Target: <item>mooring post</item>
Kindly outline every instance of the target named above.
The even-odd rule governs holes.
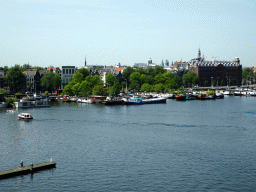
[[[23,161],[21,160],[20,165],[21,169],[23,166]]]
[[[31,163],[30,171],[33,171],[33,163]]]

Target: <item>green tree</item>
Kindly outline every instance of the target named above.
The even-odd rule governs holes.
[[[97,85],[93,88],[93,94],[96,95],[107,96],[108,94],[108,92],[106,88],[102,85],[99,84]]]
[[[71,87],[72,91],[73,94],[78,96],[80,93],[80,83],[76,83],[73,87],[72,85],[72,89]]]
[[[69,83],[69,84],[66,85],[63,90],[63,93],[68,95],[73,96],[74,94],[72,88],[74,84]]]
[[[55,73],[54,82],[54,86],[55,88],[59,88],[61,85],[61,78],[59,74],[60,73]]]
[[[86,97],[90,95],[92,91],[92,86],[91,82],[90,82],[86,80],[84,80],[80,85],[80,89],[79,87],[80,91],[80,95],[83,96],[85,96]]]
[[[44,68],[37,66],[36,66],[34,70],[35,71],[39,70],[38,71],[44,70]]]
[[[83,74],[78,71],[76,71],[73,75],[71,79],[71,81],[74,81],[72,82],[76,84],[77,83],[81,83],[81,82],[85,80],[83,79],[85,79]]]
[[[255,76],[255,75],[252,69],[248,68],[246,68],[242,70],[242,77],[244,81],[244,83],[248,84],[251,83],[252,83],[252,81]]]
[[[3,96],[4,98],[7,94],[7,91],[3,89],[0,88],[0,92]]]
[[[41,79],[41,86],[43,87],[47,87],[48,89],[49,91],[49,89],[52,90],[54,86],[55,74],[51,71],[49,71],[45,73]]]
[[[189,86],[192,86],[192,84],[197,84],[198,80],[198,77],[195,72],[191,71],[189,71],[189,72],[183,75],[182,79],[183,83]]]
[[[24,64],[22,68],[23,68],[24,72],[25,71],[32,68],[32,66],[28,64]]]
[[[106,84],[109,86],[113,86],[115,83],[116,82],[118,81],[116,77],[112,74],[107,74],[106,77]]]
[[[129,87],[130,81],[130,75],[135,71],[132,67],[128,67],[124,69],[122,74],[123,78],[123,79],[127,80],[128,85]]]
[[[110,88],[110,95],[113,96],[118,96],[118,94],[119,94],[121,90],[121,86],[119,82],[116,82],[115,85]]]
[[[224,80],[222,78],[221,82],[221,86],[224,86],[225,84]]]
[[[217,82],[216,80],[213,80],[213,86],[216,86]]]
[[[163,84],[165,79],[164,79],[162,74],[160,73],[158,74],[154,77],[154,83],[157,84],[162,83]]]
[[[84,78],[87,78],[85,77],[90,76],[90,71],[89,73],[88,69],[84,68],[82,68],[78,70],[78,72],[83,74]]]
[[[155,75],[166,73],[166,69],[165,71],[164,67],[160,66],[156,66],[155,71],[154,69],[155,73],[154,71]]]
[[[146,92],[144,91],[149,92],[150,92],[152,88],[152,86],[147,83],[144,83],[141,87],[141,91]]]
[[[165,88],[162,83],[160,83],[155,85],[154,84],[154,88],[157,93],[163,92]]]
[[[178,89],[179,87],[179,85],[175,79],[175,78],[168,80],[165,85],[166,88],[171,89]]]
[[[25,89],[26,81],[26,76],[23,74],[21,69],[19,65],[14,65],[16,66],[12,67],[7,71],[6,78],[10,83],[11,86],[14,90],[14,92],[18,91],[21,87],[24,87]]]
[[[207,80],[205,80],[204,85],[207,86],[209,85],[207,84],[209,84]]]
[[[92,87],[93,87],[99,84],[102,84],[102,81],[100,75],[94,75],[91,79]]]
[[[129,87],[131,89],[140,90],[140,73],[138,72],[133,72],[130,76],[130,81],[131,83]]]
[[[141,74],[140,77],[140,83],[141,85],[145,83],[149,83],[149,79],[147,75],[145,74],[143,74],[139,73]]]

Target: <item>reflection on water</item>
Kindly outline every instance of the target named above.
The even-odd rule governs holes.
[[[107,106],[95,104],[65,103],[53,103],[50,108],[19,109],[12,113],[8,113],[5,108],[0,110],[0,120],[1,124],[0,135],[1,162],[0,169],[4,170],[19,167],[19,163],[22,158],[24,165],[34,164],[48,161],[51,157],[57,164],[55,169],[39,172],[34,174],[0,181],[0,189],[10,190],[32,191],[39,188],[45,191],[161,191],[253,191],[255,184],[254,180],[255,172],[255,131],[254,126],[256,111],[255,104],[256,98],[236,97],[229,97],[221,100],[207,101],[194,101],[178,102],[169,99],[166,104],[131,106]],[[31,122],[18,120],[17,115],[22,112],[27,112],[32,114],[34,118]]]

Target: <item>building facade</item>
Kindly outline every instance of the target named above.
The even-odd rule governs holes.
[[[62,83],[61,89],[62,88],[64,88],[66,84],[67,85],[70,82],[71,78],[76,71],[78,69],[74,66],[62,66],[61,68],[60,66],[61,72],[62,73],[59,73],[61,77]]]
[[[207,61],[203,58],[201,58],[201,54],[200,49],[199,49],[197,58],[193,59],[189,62],[189,69],[193,71],[198,75],[199,81],[198,85],[201,86],[213,86],[214,84],[217,86],[237,85],[241,85],[242,81],[242,66],[238,57],[237,57],[232,61],[216,61],[218,60]]]

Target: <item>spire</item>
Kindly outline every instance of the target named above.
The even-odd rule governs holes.
[[[199,47],[198,54],[198,59],[201,59],[201,52]]]
[[[87,63],[86,62],[86,55],[85,58],[85,68]]]

